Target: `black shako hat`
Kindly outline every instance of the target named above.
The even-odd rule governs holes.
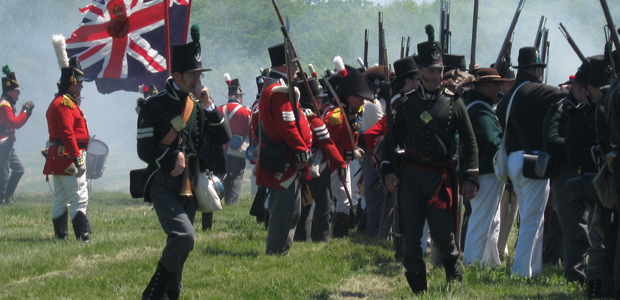
[[[499,66],[497,70],[501,77],[510,81],[515,81],[515,75],[513,67],[510,62],[506,60],[502,60],[501,62],[500,60]],[[494,63],[489,67],[494,68],[495,68],[495,63]]]
[[[612,68],[608,60],[602,55],[596,55],[591,57],[590,62],[590,67],[589,74],[588,85],[598,88],[603,89],[608,88],[613,80],[613,73]]]
[[[171,72],[173,73],[177,72],[181,73],[195,71],[210,71],[212,70],[203,68],[201,56],[201,48],[199,40],[200,36],[200,29],[198,25],[195,24],[191,26],[190,34],[193,41],[189,43],[180,45],[173,45],[171,49]]]
[[[338,85],[335,91],[342,103],[347,103],[347,98],[350,96],[358,96],[370,100],[374,99],[374,94],[372,84],[368,78],[361,73],[355,69],[348,70],[347,77],[344,77]]]
[[[228,96],[245,95],[245,93],[243,93],[243,90],[240,85],[239,80],[240,79],[232,79],[230,85],[228,85]]]
[[[541,61],[540,54],[539,50],[535,47],[524,47],[519,49],[518,62],[519,66],[515,66],[512,68],[521,68],[538,67],[545,68],[547,65]]]
[[[412,56],[408,56],[397,60],[393,63],[394,71],[396,75],[395,81],[399,81],[403,79],[408,77],[409,75],[414,74],[418,71],[418,67],[413,57]]]
[[[580,67],[579,67],[572,80],[568,79],[571,81],[566,83],[571,84],[575,82],[584,86],[587,86],[589,81],[590,69],[591,57],[587,57],[584,62],[583,61]]]
[[[428,23],[425,28],[428,37],[428,41],[417,44],[418,57],[417,62],[418,67],[444,67],[441,43],[438,41],[434,41],[434,27]]]
[[[84,81],[88,80],[84,78],[84,74],[81,67],[81,64],[78,57],[71,57],[69,60],[68,67],[61,68],[61,76],[59,80],[60,84],[75,84],[80,81]]]
[[[17,78],[14,72],[11,71],[8,65],[5,65],[2,69],[2,71],[5,76],[1,78],[2,86],[2,93],[5,94],[9,91],[13,90],[17,90],[21,89],[18,82]]]
[[[467,68],[465,58],[465,56],[460,54],[451,54],[445,53],[447,54],[443,54],[443,63],[445,66],[445,70],[443,71],[448,71],[454,69],[458,69],[464,72]]]
[[[325,97],[329,95],[324,92],[323,88],[316,78],[309,78],[308,81],[309,87],[310,85],[311,92],[314,98]],[[299,92],[300,90],[300,103],[305,107],[313,107],[312,100],[308,94],[307,89],[303,85],[303,83],[300,83]]]
[[[278,67],[283,65],[286,64],[286,56],[284,43],[280,43],[270,47],[268,49],[272,67]],[[300,59],[297,57],[295,57],[291,59],[291,63],[296,62]],[[291,49],[289,49],[289,54],[291,57],[294,55]]]

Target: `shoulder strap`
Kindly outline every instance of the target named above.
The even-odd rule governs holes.
[[[188,95],[186,101],[185,108],[182,115],[175,117],[170,123],[174,122],[180,118],[183,122],[182,126],[173,126],[163,139],[161,140],[161,144],[170,145],[174,141],[178,134],[178,131],[182,130],[186,126],[189,119],[194,109],[194,102],[192,98]],[[178,130],[175,128],[181,128]]]
[[[242,106],[241,104],[237,104],[237,105],[233,111],[228,115],[228,119],[231,119],[235,114]]]
[[[506,129],[508,128],[509,120],[513,120],[510,123],[518,138],[519,142],[524,148],[525,153],[530,154],[532,153],[532,150],[520,127],[514,119],[509,119],[510,114],[512,113],[511,108],[512,103],[515,96],[520,88],[525,84],[529,82],[528,80],[517,87],[511,97],[508,108],[506,117],[507,119],[507,124]],[[506,132],[505,135],[503,136],[506,136]]]
[[[450,98],[446,96],[444,97],[440,97],[436,101],[435,105],[428,111],[424,110],[424,109],[418,101],[413,101],[413,104],[416,109],[416,113],[423,112],[419,116],[419,120],[412,129],[414,136],[418,134],[423,130],[425,126],[433,121],[438,112],[450,102]]]
[[[466,106],[466,109],[469,110],[470,108],[471,107],[476,104],[481,104],[491,109],[491,110],[493,109],[492,106],[491,106],[487,103],[481,100],[477,100],[472,102]]]

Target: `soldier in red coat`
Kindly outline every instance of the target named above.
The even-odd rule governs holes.
[[[269,77],[273,79],[266,83],[260,99],[259,108],[261,122],[259,131],[262,131],[262,141],[256,171],[257,184],[269,188],[268,210],[270,214],[267,239],[266,253],[286,255],[292,244],[296,226],[300,215],[301,201],[300,176],[308,176],[307,163],[312,143],[312,134],[307,120],[301,110],[297,99],[289,99],[289,88],[286,84],[287,74],[296,74],[290,62],[286,62],[286,53],[284,44],[279,44],[269,48],[272,69]],[[284,152],[284,157],[270,156],[276,159],[268,161],[263,161],[269,154],[278,153],[282,148]],[[295,97],[299,99],[299,91],[295,88]],[[289,65],[293,70],[286,70]],[[283,157],[283,161],[277,160]]]
[[[62,67],[60,80],[58,84],[58,92],[50,104],[46,113],[49,135],[49,147],[43,172],[46,175],[52,175],[54,186],[55,198],[52,213],[52,218],[56,237],[62,240],[67,239],[68,215],[70,213],[76,238],[80,241],[89,242],[90,225],[86,213],[86,207],[88,203],[88,195],[85,171],[85,155],[89,140],[89,134],[85,119],[79,105],[82,87],[83,75],[78,57],[72,57],[69,61],[68,66]]]
[[[21,177],[24,173],[24,169],[13,147],[15,140],[15,131],[20,128],[25,124],[32,112],[34,105],[31,101],[26,102],[22,107],[20,113],[16,116],[16,109],[15,105],[19,98],[21,88],[20,87],[15,73],[11,71],[8,65],[2,67],[5,75],[2,79],[2,94],[0,98],[0,205],[9,203],[11,198],[15,201],[13,195]]]

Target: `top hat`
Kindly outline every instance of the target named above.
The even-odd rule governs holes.
[[[17,78],[14,72],[11,71],[8,65],[5,65],[2,69],[2,71],[5,75],[5,77],[2,77],[2,93],[5,94],[9,91],[14,90],[20,90],[21,88],[19,85]]]
[[[589,72],[588,85],[598,88],[602,89],[609,88],[610,85],[613,79],[613,71],[611,66],[608,60],[602,55],[595,55],[590,58],[590,68]]]
[[[245,95],[245,93],[243,93],[243,89],[241,88],[239,83],[239,79],[232,79],[230,84],[228,87],[228,96]]]
[[[472,81],[473,83],[486,82],[494,82],[498,83],[506,81],[507,80],[503,79],[497,70],[493,68],[481,68],[476,70],[475,75]]]
[[[59,79],[60,84],[75,84],[79,82],[88,80],[84,78],[84,74],[82,70],[80,61],[78,57],[71,57],[68,62],[68,66],[61,68],[61,76],[60,81]]]
[[[358,96],[370,100],[374,99],[375,94],[373,91],[372,84],[369,79],[357,70],[353,69],[348,71],[348,75],[341,80],[337,87],[335,91],[338,96],[340,100],[346,103],[346,99],[349,96]]]
[[[590,66],[591,58],[593,57],[587,57],[585,60],[578,69],[574,76],[572,80],[569,79],[565,84],[571,84],[574,82],[576,82],[582,85],[587,86],[589,81],[590,71]]]
[[[192,42],[180,45],[173,45],[171,49],[171,73],[179,72],[180,73],[196,71],[211,71],[211,69],[203,68],[201,56],[201,48],[199,40],[200,32],[198,25],[194,24],[191,28],[191,34]]]
[[[396,74],[396,78],[393,80],[397,81],[401,80],[407,77],[412,74],[418,73],[418,67],[413,57],[412,56],[408,56],[397,60],[393,63],[394,70]]]
[[[519,53],[518,60],[519,65],[513,68],[522,68],[537,67],[544,68],[547,66],[545,62],[541,62],[540,54],[539,50],[535,47],[524,47],[519,49]]]
[[[272,67],[277,67],[286,64],[286,56],[284,43],[280,43],[270,47],[268,49]],[[300,59],[297,57],[293,57],[295,58],[290,59],[290,62],[296,62]],[[289,55],[292,56],[294,55],[291,49],[289,49]]]
[[[447,54],[443,54],[443,65],[444,63],[446,69],[449,70],[454,69],[458,69],[463,71],[467,69],[465,58],[465,56],[460,54],[451,54],[445,53]]]
[[[443,60],[442,47],[440,41],[434,41],[434,29],[432,25],[428,24],[425,28],[428,37],[428,41],[417,44],[418,56],[417,63],[418,67],[444,67]]]

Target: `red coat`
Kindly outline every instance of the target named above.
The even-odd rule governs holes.
[[[259,117],[259,100],[256,100],[253,104],[250,110],[250,131],[249,136],[250,140],[249,145],[254,145],[254,146],[258,145],[259,142],[257,132]],[[250,161],[251,165],[257,163],[253,160]]]
[[[0,140],[3,140],[8,137],[7,141],[16,141],[15,131],[23,126],[27,122],[28,117],[24,111],[21,111],[16,117],[13,105],[7,100],[2,100],[0,103]]]
[[[330,171],[332,172],[337,169],[342,169],[346,168],[346,164],[344,160],[340,154],[335,144],[332,140],[324,122],[316,115],[313,114],[307,117],[313,132],[313,141],[318,144],[324,155],[323,158],[328,160],[330,164]]]
[[[261,95],[259,106],[261,121],[268,136],[271,142],[276,145],[283,143],[287,144],[285,155],[286,167],[284,171],[280,173],[271,173],[262,171],[260,166],[261,162],[259,157],[256,170],[256,184],[274,189],[285,189],[289,187],[297,177],[296,170],[294,166],[295,160],[294,154],[306,152],[312,145],[312,133],[309,124],[298,103],[293,107],[290,102],[288,92],[288,88],[279,83],[275,83],[267,87]],[[293,108],[298,112],[300,129],[297,129]],[[261,149],[265,147],[265,143],[261,143]]]
[[[228,120],[231,132],[232,135],[236,135],[240,136],[244,138],[249,135],[250,127],[249,120],[250,122],[250,111],[245,107],[241,104],[236,102],[230,102],[217,108],[224,115],[224,107],[226,107],[227,115],[224,116]],[[238,106],[239,109],[233,113],[233,112]],[[228,147],[228,144],[225,145]]]
[[[46,115],[48,124],[49,138],[51,145],[48,151],[44,168],[43,174],[48,175],[73,175],[67,170],[73,162],[72,159],[79,156],[81,152],[86,150],[89,140],[89,135],[86,121],[80,108],[77,103],[75,98],[70,95],[57,95],[48,108]]]
[[[353,136],[353,142],[356,144],[351,144],[351,138],[344,122],[348,122],[345,113],[340,112],[340,108],[333,106],[326,112],[325,116],[324,121],[330,134],[331,138],[334,142],[341,156],[346,160],[353,160],[353,155],[352,151],[356,149],[357,145],[356,140],[356,135]]]

